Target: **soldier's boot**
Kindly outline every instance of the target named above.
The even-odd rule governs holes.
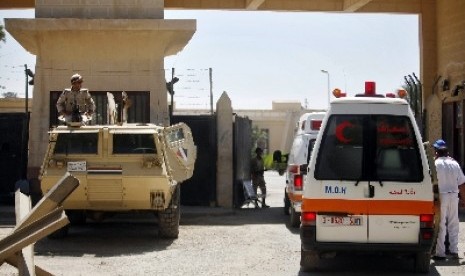
[[[263,198],[262,201],[262,208],[268,208],[271,206],[267,205],[266,206],[265,199],[265,198]]]
[[[259,208],[258,202],[258,198],[257,200],[256,198],[254,202],[255,208]]]

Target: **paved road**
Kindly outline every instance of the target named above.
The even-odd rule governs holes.
[[[283,275],[307,275],[300,272],[299,264],[300,256],[300,241],[298,229],[291,229],[286,224],[287,219],[282,210],[283,202],[284,178],[273,172],[266,172],[266,179],[268,183],[269,197],[267,202],[272,208],[266,209],[245,208],[236,210],[217,208],[204,208],[184,207],[180,227],[180,237],[175,240],[164,240],[157,237],[157,226],[153,216],[141,215],[119,216],[102,223],[89,223],[71,228],[69,236],[61,240],[42,239],[35,246],[35,263],[55,275]],[[371,256],[345,255],[323,262],[322,273],[316,273],[311,275],[371,275],[376,274],[383,275],[412,274],[413,260]],[[465,275],[464,258],[462,260],[437,263],[432,262],[430,275]],[[460,253],[465,251],[465,214],[461,213]],[[15,275],[15,270],[5,263],[0,269],[0,275]],[[11,226],[0,225],[0,236],[11,230]]]

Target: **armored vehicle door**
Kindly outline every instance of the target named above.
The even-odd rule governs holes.
[[[167,161],[167,166],[170,170],[174,180],[178,182],[182,182],[192,176],[197,153],[195,144],[194,143],[192,133],[189,127],[183,123],[179,123],[164,129],[164,140],[166,145],[165,158]]]

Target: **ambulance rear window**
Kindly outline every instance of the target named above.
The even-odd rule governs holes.
[[[315,179],[322,180],[383,181],[408,182],[420,182],[423,178],[421,157],[413,128],[410,119],[404,116],[382,115],[333,115],[329,118],[327,126],[323,135],[317,159],[315,171]]]

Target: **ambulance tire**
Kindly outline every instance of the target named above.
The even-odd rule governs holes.
[[[414,261],[415,268],[415,272],[418,273],[425,273],[425,274],[430,272],[430,267],[431,253],[429,252],[420,252],[416,253]]]
[[[295,211],[296,210],[292,207],[290,207],[290,223],[291,227],[296,228],[300,227],[300,222],[301,224],[300,217],[300,213]]]
[[[179,183],[172,197],[170,205],[165,210],[158,212],[159,224],[159,230],[158,234],[160,238],[174,239],[178,238],[179,233],[180,211],[180,187]]]
[[[310,272],[318,270],[320,259],[318,252],[314,251],[304,251],[301,247],[301,259],[300,264],[301,268],[301,272]]]
[[[284,214],[286,215],[290,215],[290,201],[286,191],[286,188],[284,191]]]

